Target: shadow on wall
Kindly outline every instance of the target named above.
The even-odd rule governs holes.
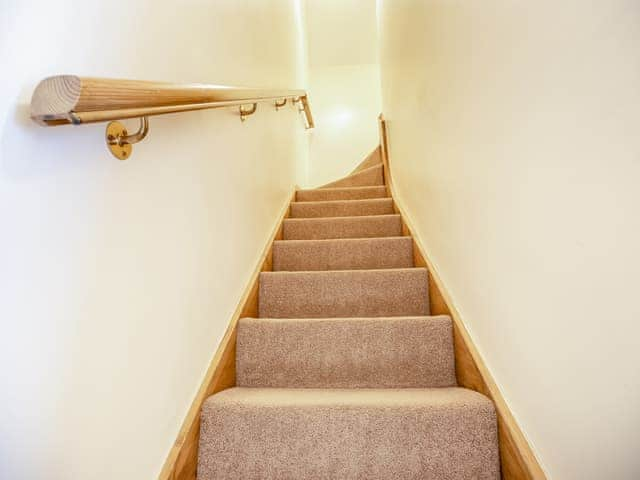
[[[62,171],[78,168],[80,160],[85,168],[91,162],[91,157],[96,155],[96,137],[99,143],[103,143],[103,128],[98,125],[84,126],[80,128],[69,126],[52,127],[46,128],[35,123],[30,117],[30,104],[19,103],[9,114],[2,133],[0,149],[2,156],[0,167],[4,175],[15,180],[27,178],[45,177],[54,172],[58,175]]]

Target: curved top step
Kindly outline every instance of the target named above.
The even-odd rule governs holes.
[[[319,188],[326,188],[364,186],[369,186],[384,185],[383,165],[379,164],[354,173],[342,179],[332,182]]]

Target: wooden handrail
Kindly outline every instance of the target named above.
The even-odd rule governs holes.
[[[263,89],[201,84],[176,84],[159,82],[82,77],[71,75],[61,75],[43,79],[37,86],[31,99],[31,118],[44,127],[71,124],[80,124],[111,121],[107,128],[106,138],[108,147],[118,159],[127,159],[131,153],[131,145],[145,137],[148,124],[147,117],[157,115],[206,109],[239,106],[241,120],[254,113],[259,102],[272,102],[277,110],[289,101],[298,104],[298,110],[304,114],[305,127],[309,129],[315,127],[306,91],[298,89]],[[130,136],[125,127],[115,120],[139,118],[146,129]],[[247,105],[253,106],[249,110],[241,108]]]
[[[37,122],[46,126],[90,123],[195,110],[243,105],[289,98],[301,102],[308,129],[314,126],[306,92],[299,89],[262,89],[200,84],[177,84],[158,82],[81,77],[69,74],[46,78],[39,83],[33,94],[31,102],[31,117]]]

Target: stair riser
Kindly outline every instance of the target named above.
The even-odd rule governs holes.
[[[290,213],[291,218],[341,217],[352,216],[381,215],[390,214],[394,214],[392,199],[383,199],[352,200],[340,201],[316,202],[292,202]]]
[[[448,387],[456,385],[451,318],[445,316],[416,318],[324,319],[303,320],[295,319],[242,319],[238,326],[236,357],[236,385],[246,387],[315,388],[401,388]]]
[[[286,219],[283,224],[283,236],[285,240],[307,239],[364,238],[402,236],[402,227],[400,215],[379,215],[381,216],[347,217],[304,219]]]
[[[309,190],[301,190],[296,192],[296,201],[300,202],[311,201],[353,200],[363,199],[380,198],[387,197],[386,187],[382,186],[376,186],[372,187],[338,188],[332,189],[332,188]]]
[[[427,269],[415,268],[414,269],[324,272],[263,272],[260,276],[259,299],[259,316],[265,318],[309,318],[354,317],[409,316],[424,316],[429,314]]]
[[[387,238],[355,239],[276,241],[273,246],[273,271],[307,271],[409,268],[414,266],[412,238],[408,237],[391,237]]]

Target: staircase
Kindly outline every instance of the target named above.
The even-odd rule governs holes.
[[[383,165],[367,163],[347,177],[318,189],[298,191],[283,226],[283,239],[273,244],[273,271],[260,273],[258,318],[242,318],[238,325],[236,347],[236,386],[210,396],[202,408],[197,479],[499,479],[500,475],[496,413],[490,399],[476,392],[456,386],[452,323],[448,316],[429,316],[428,271],[414,266],[412,237],[402,236],[402,224],[384,185]]]

